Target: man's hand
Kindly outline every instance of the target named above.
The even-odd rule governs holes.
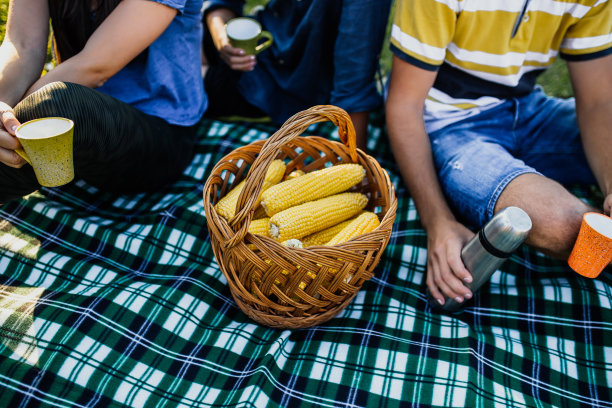
[[[22,167],[27,162],[14,151],[21,146],[18,140],[15,136],[15,129],[21,124],[16,118],[12,109],[7,104],[0,102],[0,161],[9,167],[18,168]]]
[[[462,247],[475,235],[456,220],[447,203],[438,179],[431,149],[431,143],[425,129],[423,108],[425,99],[436,78],[436,72],[420,68],[394,56],[387,100],[385,105],[389,138],[398,167],[415,203],[419,216],[428,236],[427,274],[426,283],[433,298],[443,305],[445,296],[461,301],[472,296],[471,292],[462,282],[470,281],[471,277],[460,257]]]
[[[461,224],[455,221],[441,221],[436,223],[427,231],[428,239],[428,251],[426,283],[432,296],[440,305],[444,305],[444,296],[454,299],[459,303],[472,297],[472,293],[464,284],[472,281],[472,276],[465,267],[460,256],[462,248],[475,234]]]
[[[228,64],[231,69],[239,71],[250,71],[254,69],[256,63],[256,59],[254,55],[245,55],[245,51],[239,48],[232,47],[226,32],[225,25],[231,19],[237,17],[235,13],[229,9],[225,8],[219,8],[212,11],[206,15],[206,23],[215,47],[218,51],[222,60]]]
[[[246,55],[243,49],[232,47],[229,43],[229,39],[227,42],[223,42],[221,46],[218,50],[221,58],[229,65],[231,69],[239,71],[252,71],[256,64],[256,59],[254,55]]]

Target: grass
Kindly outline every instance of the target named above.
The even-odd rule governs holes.
[[[3,39],[4,37],[6,21],[7,16],[8,12],[8,0],[1,0],[0,3],[0,39]]]
[[[568,98],[574,95],[569,78],[569,75],[567,65],[564,60],[558,58],[550,68],[539,77],[537,82],[541,85],[548,94],[562,98]]]
[[[548,94],[564,98],[571,97],[573,94],[570,82],[566,63],[562,59],[557,59],[553,65],[543,74],[538,78],[538,82]],[[388,46],[388,40],[386,40],[381,55],[381,66],[383,73],[389,73],[392,56]],[[0,0],[0,42],[4,37],[6,20],[8,9],[8,0]],[[254,7],[258,5],[264,5],[268,0],[247,0],[246,11],[248,12]]]

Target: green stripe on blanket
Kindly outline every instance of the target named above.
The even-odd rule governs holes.
[[[612,407],[612,289],[609,271],[595,281],[580,277],[563,264],[522,247],[477,295],[463,313],[449,317],[430,312],[423,292],[427,241],[413,204],[400,180],[380,118],[374,119],[369,147],[396,185],[399,203],[394,234],[374,277],[339,316],[316,328],[290,331],[273,330],[253,323],[237,308],[213,256],[206,231],[201,188],[215,163],[236,147],[267,137],[278,128],[270,125],[202,121],[200,139],[193,162],[178,182],[155,194],[111,195],[80,182],[61,189],[46,189],[0,208],[0,405],[10,407],[40,406],[59,407],[213,407],[227,406],[250,407],[521,407]],[[337,138],[333,125],[321,124],[311,127],[308,133]]]

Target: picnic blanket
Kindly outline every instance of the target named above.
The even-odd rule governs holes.
[[[211,250],[203,211],[202,187],[215,162],[237,147],[267,137],[279,128],[273,125],[203,120],[199,128],[199,143],[192,163],[175,184],[152,194],[113,195],[78,181],[61,189],[45,189],[0,208],[0,406],[99,407],[538,407],[612,407],[612,283],[609,271],[593,280],[579,276],[566,265],[522,246],[502,267],[459,314],[443,315],[430,310],[425,294],[426,238],[414,205],[400,179],[384,128],[384,117],[373,117],[368,148],[390,175],[399,199],[397,217],[389,246],[371,279],[342,313],[321,326],[296,330],[271,329],[249,320],[236,306]],[[334,125],[322,123],[310,127],[307,133],[338,138]]]

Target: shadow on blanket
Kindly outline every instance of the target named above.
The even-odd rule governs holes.
[[[61,189],[46,189],[0,208],[0,406],[177,406],[194,407],[223,406],[286,407],[505,406],[612,407],[612,284],[609,270],[593,281],[580,277],[564,264],[522,247],[480,291],[462,313],[450,316],[431,313],[425,297],[426,238],[414,207],[396,171],[381,117],[376,117],[372,127],[369,147],[396,185],[399,203],[393,236],[375,275],[341,315],[318,327],[292,331],[273,330],[251,322],[235,305],[210,249],[202,204],[202,186],[214,164],[234,148],[267,137],[278,128],[271,125],[202,121],[196,155],[180,180],[159,193],[128,196],[106,194],[80,182]],[[310,134],[337,137],[330,123],[312,126]]]

